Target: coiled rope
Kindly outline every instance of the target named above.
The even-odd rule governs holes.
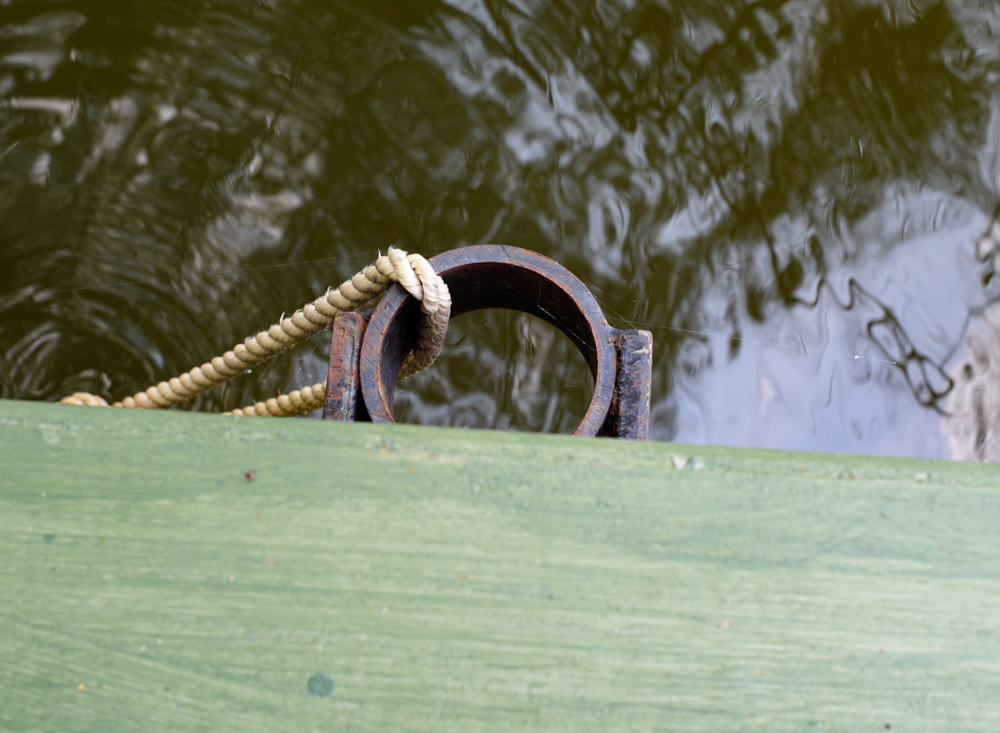
[[[248,338],[225,353],[179,376],[150,387],[110,406],[137,409],[164,409],[188,400],[290,349],[330,326],[338,313],[363,309],[373,304],[395,281],[421,303],[421,320],[417,345],[404,361],[401,378],[410,376],[429,366],[441,352],[451,310],[450,290],[424,257],[391,247],[386,255],[380,255],[375,262],[343,283],[266,330]],[[307,413],[323,405],[327,383],[321,383],[226,413],[228,415],[289,417]],[[94,406],[109,406],[103,398],[89,393],[79,392],[59,400],[63,404]]]

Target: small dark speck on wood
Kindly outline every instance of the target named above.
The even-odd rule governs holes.
[[[308,680],[308,689],[309,693],[315,696],[324,697],[331,695],[334,688],[334,680],[329,676],[323,673],[317,673]]]

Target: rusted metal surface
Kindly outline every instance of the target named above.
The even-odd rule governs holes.
[[[338,314],[332,328],[331,346],[323,418],[344,421],[370,422],[367,410],[360,394],[359,364],[362,343],[366,330],[368,319],[365,314],[354,312]]]
[[[452,318],[478,309],[501,308],[522,311],[542,319],[559,329],[578,347],[595,379],[594,397],[574,435],[645,439],[648,433],[649,393],[651,377],[651,333],[637,330],[620,331],[609,326],[594,296],[578,278],[553,260],[524,249],[495,245],[479,245],[448,251],[429,260],[452,294]],[[419,303],[397,285],[390,289],[365,325],[339,315],[334,328],[324,418],[393,423],[393,400],[402,362],[415,345],[419,323]]]
[[[615,394],[608,417],[598,436],[616,438],[646,440],[648,436],[652,369],[652,336],[649,331],[630,329],[617,332],[616,344],[618,359]]]

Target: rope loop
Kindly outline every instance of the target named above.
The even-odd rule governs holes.
[[[412,375],[432,364],[442,351],[451,309],[451,297],[447,286],[424,257],[391,247],[371,265],[271,327],[252,336],[223,354],[180,375],[116,402],[111,406],[133,409],[163,409],[181,403],[290,349],[331,326],[338,313],[365,309],[381,297],[395,281],[421,303],[421,321],[417,345],[404,361],[402,379]],[[327,383],[324,382],[223,414],[229,415],[289,417],[304,414],[322,406]],[[77,392],[59,401],[62,405],[109,406],[102,397],[83,392]]]

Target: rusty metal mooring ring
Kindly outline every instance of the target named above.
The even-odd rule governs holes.
[[[533,252],[518,248],[492,245],[479,245],[452,250],[428,260],[452,292],[452,318],[474,310],[498,308],[522,311],[542,319],[559,329],[576,345],[585,359],[595,379],[594,393],[589,407],[575,434],[596,436],[611,409],[616,369],[616,351],[609,327],[596,300],[582,282],[555,261]],[[393,404],[396,385],[404,358],[415,346],[419,319],[419,303],[400,287],[390,289],[369,321],[361,352],[361,384],[363,396],[373,423],[393,423]]]
[[[608,324],[594,296],[579,279],[555,261],[531,251],[509,246],[479,245],[447,251],[428,260],[448,286],[452,297],[452,317],[488,307],[518,310],[543,319],[563,332],[578,347],[596,381],[590,406],[573,435],[591,436],[602,435],[643,439],[647,435],[651,373],[651,335],[645,331],[619,331]],[[405,357],[415,346],[419,324],[419,302],[398,285],[392,287],[368,319],[368,314],[347,313],[339,315],[334,325],[324,418],[393,423],[393,407],[396,385]]]

